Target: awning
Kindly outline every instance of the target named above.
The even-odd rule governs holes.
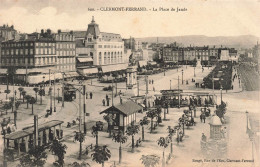
[[[90,57],[78,57],[77,60],[82,63],[83,62],[93,62],[93,59]]]
[[[7,69],[0,69],[0,74],[7,74]]]
[[[89,74],[94,74],[98,73],[98,69],[96,68],[88,68],[86,69],[81,69],[81,73],[84,75]]]
[[[139,62],[139,67],[147,66],[147,61],[139,61],[138,64]]]
[[[62,74],[60,73],[56,73],[54,74],[56,75],[52,74],[49,76],[49,74],[41,74],[28,76],[28,80],[27,78],[28,83],[33,84],[38,84],[44,82],[42,81],[46,82],[49,81],[49,78],[52,80],[54,80],[54,76],[56,80],[57,79],[62,79]],[[66,75],[63,77],[67,78]]]
[[[125,70],[128,66],[128,64],[126,63],[124,64],[118,64],[112,65],[102,66],[102,69],[103,73],[116,71]]]
[[[76,72],[66,72],[65,75],[67,77],[73,77],[78,76],[80,75]]]
[[[153,61],[154,62],[148,62],[148,64],[152,65],[156,65],[157,63]]]

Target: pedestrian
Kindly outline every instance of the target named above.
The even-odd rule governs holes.
[[[202,113],[200,116],[201,124],[202,122]]]
[[[232,91],[233,89],[233,84],[231,87]]]
[[[203,116],[203,120],[205,124],[205,122],[206,117],[204,113]]]
[[[105,99],[102,100],[103,106],[105,106]]]
[[[201,140],[205,142],[207,141],[207,137],[203,134],[205,133],[202,133],[202,137]]]
[[[107,106],[109,106],[109,99],[107,99]]]
[[[106,100],[108,100],[108,95],[106,93]]]
[[[152,84],[154,84],[154,80],[152,80]]]
[[[93,95],[91,91],[90,94],[90,99],[92,99]]]
[[[88,99],[88,93],[86,91],[86,99]]]

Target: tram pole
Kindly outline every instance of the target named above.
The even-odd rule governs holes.
[[[146,103],[146,105],[145,103],[147,111],[148,109],[148,76],[146,74],[145,78],[146,84],[146,95],[145,93],[146,97],[145,95]]]
[[[55,77],[55,72],[54,74],[54,112],[56,112],[56,108],[55,97],[55,90],[56,92],[55,87],[55,82],[56,78]]]
[[[79,95],[79,137],[80,145],[79,156],[79,160],[81,160],[82,150],[82,139],[81,136],[82,138],[81,126],[82,122],[81,115],[81,93],[82,92],[78,91]]]
[[[62,107],[64,107],[64,72],[62,75],[62,81],[63,79],[62,84]]]
[[[50,113],[52,113],[52,91],[51,88],[52,90],[51,85],[51,80],[50,76],[51,72],[51,69],[49,69],[49,89],[50,103]]]
[[[83,108],[84,116],[83,114],[84,126],[84,134],[88,133],[87,132],[86,123],[85,116],[86,118],[86,85],[83,85]]]
[[[180,108],[180,96],[179,83],[179,74],[178,76],[178,108]]]

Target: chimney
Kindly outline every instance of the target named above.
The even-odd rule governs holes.
[[[70,34],[73,34],[73,31],[71,29]]]
[[[45,34],[44,33],[44,29],[41,29],[41,35]]]
[[[61,29],[58,29],[58,34],[60,34],[61,33]]]
[[[28,38],[28,34],[25,34],[25,40],[29,39]]]

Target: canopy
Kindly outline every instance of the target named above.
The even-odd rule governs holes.
[[[76,59],[80,62],[93,62],[93,59],[90,57],[79,57]]]
[[[120,64],[110,65],[102,66],[102,69],[103,73],[116,71],[125,70],[127,69],[128,65],[127,63],[123,63],[125,64]]]
[[[126,116],[130,115],[134,113],[136,113],[140,111],[142,111],[143,107],[140,105],[130,100],[131,101],[128,101],[124,103],[118,105],[112,106],[101,112],[100,114],[114,112],[119,112]]]
[[[147,66],[147,61],[141,60],[143,61],[140,61],[138,62],[140,67]]]
[[[0,69],[0,74],[7,74],[7,69]]]

